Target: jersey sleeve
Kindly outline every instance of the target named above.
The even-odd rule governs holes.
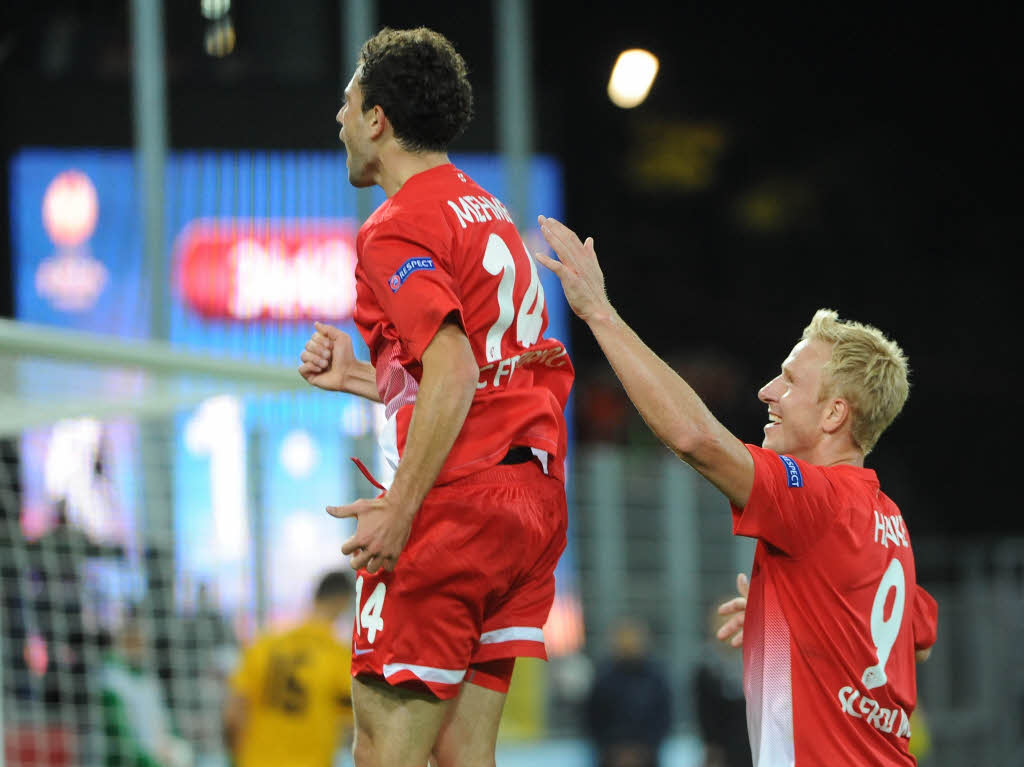
[[[793,557],[801,556],[822,539],[845,511],[828,479],[821,468],[773,451],[748,444],[747,448],[754,460],[755,470],[754,484],[747,504],[742,509],[732,506],[734,534],[759,539]]]
[[[915,650],[923,650],[932,647],[937,639],[937,619],[938,605],[934,597],[918,584],[916,585],[912,617],[913,623],[914,644]]]
[[[465,330],[462,304],[457,293],[444,238],[413,226],[392,219],[379,224],[367,233],[360,249],[360,267],[373,294],[384,313],[394,325],[405,348],[417,360],[421,360],[423,353],[446,318],[453,316]]]

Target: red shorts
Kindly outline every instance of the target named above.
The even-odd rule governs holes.
[[[563,482],[545,475],[536,460],[521,464],[497,466],[431,490],[417,514],[407,543],[393,572],[360,570],[357,577],[357,614],[353,631],[352,675],[382,678],[391,684],[425,688],[442,700],[456,696],[470,666],[504,658],[531,657],[547,659],[542,628],[547,619],[555,593],[554,569],[566,543],[567,509]]]

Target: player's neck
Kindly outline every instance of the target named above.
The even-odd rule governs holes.
[[[378,182],[388,198],[393,197],[412,176],[450,162],[446,152],[409,152],[396,146],[381,159],[380,168],[378,172]]]
[[[796,456],[812,464],[823,466],[850,465],[863,468],[864,464],[864,453],[848,440],[839,440],[825,439],[804,455]]]
[[[332,625],[338,619],[338,613],[337,609],[314,605],[310,610],[308,616],[308,621],[322,623],[328,625]]]

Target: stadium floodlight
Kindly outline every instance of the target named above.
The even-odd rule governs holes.
[[[641,49],[630,49],[620,53],[612,70],[608,85],[608,94],[611,101],[617,106],[625,109],[634,108],[643,102],[649,93],[659,68],[659,59],[648,51]]]
[[[205,33],[204,41],[205,49],[208,55],[218,58],[226,57],[233,52],[236,42],[236,32],[230,16],[225,16],[207,26]]]
[[[216,20],[221,18],[227,14],[230,10],[231,4],[230,0],[201,0],[200,5],[201,16],[209,20]]]

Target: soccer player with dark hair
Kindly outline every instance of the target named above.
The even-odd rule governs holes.
[[[370,351],[370,363],[355,360],[350,339],[336,328],[320,324],[302,352],[300,372],[314,386],[360,395],[384,404],[387,423],[382,442],[396,473],[388,489],[376,498],[327,509],[333,516],[357,518],[356,533],[342,546],[357,574],[358,605],[353,635],[353,698],[356,716],[356,765],[424,765],[432,751],[439,765],[492,765],[499,723],[516,656],[546,658],[543,630],[554,596],[554,569],[565,545],[567,517],[563,475],[568,437],[563,416],[574,374],[563,343],[546,337],[547,317],[538,271],[505,205],[450,162],[446,151],[472,118],[472,95],[465,62],[443,35],[423,29],[383,30],[365,43],[338,115],[350,182],[357,187],[381,186],[388,198],[359,230],[355,322]]]

